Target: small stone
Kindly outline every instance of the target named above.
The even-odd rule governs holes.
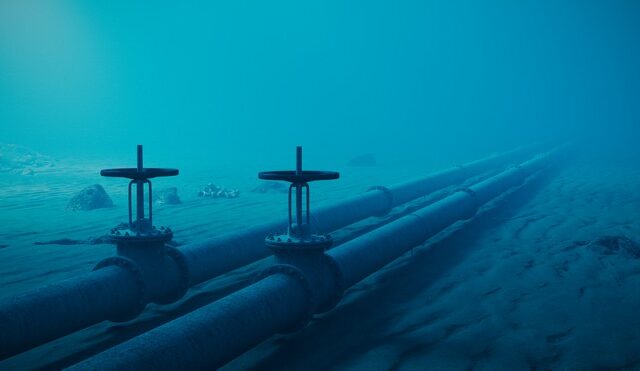
[[[198,192],[198,197],[209,198],[237,198],[240,194],[239,190],[235,189],[230,190],[214,184],[210,183],[204,186],[202,190]]]
[[[154,202],[158,204],[174,205],[182,203],[178,195],[178,191],[176,187],[170,187],[168,188],[162,189],[154,193]]]
[[[101,208],[113,207],[113,202],[102,186],[98,184],[94,184],[85,188],[75,195],[70,201],[67,206],[67,209],[74,210],[82,210],[86,211]]]

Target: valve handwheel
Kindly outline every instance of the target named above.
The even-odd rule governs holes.
[[[259,178],[265,180],[280,180],[295,183],[305,183],[318,180],[331,180],[339,178],[339,173],[332,171],[322,171],[304,170],[299,173],[296,171],[275,171],[259,172]]]
[[[149,179],[160,177],[174,176],[179,174],[179,170],[170,168],[144,168],[143,163],[143,156],[142,145],[137,145],[137,168],[120,168],[104,169],[100,171],[100,175],[107,177],[115,177],[131,179],[128,188],[128,197],[129,221],[128,225],[122,225],[112,230],[112,237],[116,240],[170,240],[172,236],[171,229],[162,227],[158,230],[153,226],[152,207],[153,202],[151,182]],[[136,184],[136,220],[134,221],[132,215],[132,186]],[[149,187],[148,192],[148,218],[145,218],[144,201],[144,186],[146,183]]]
[[[179,170],[170,168],[144,168],[143,163],[143,152],[142,145],[137,145],[137,168],[120,168],[104,169],[100,171],[100,176],[111,177],[120,177],[135,180],[144,180],[159,177],[175,176],[179,174]]]
[[[159,177],[175,176],[179,174],[179,169],[161,168],[143,168],[141,171],[136,168],[114,168],[112,169],[104,169],[100,171],[100,175],[107,177],[119,177],[126,178],[134,180],[141,180],[154,178]]]
[[[339,179],[339,172],[328,171],[302,170],[302,147],[298,146],[296,149],[296,170],[290,171],[275,171],[259,172],[258,177],[264,180],[273,180],[286,181],[291,183],[288,194],[288,212],[289,220],[287,233],[280,235],[271,235],[266,238],[266,243],[269,247],[280,250],[299,249],[325,249],[331,245],[332,241],[330,235],[317,235],[311,233],[310,222],[310,206],[309,187],[308,182],[315,181]],[[294,220],[292,206],[292,195],[295,191],[296,196],[295,199],[295,224]],[[306,191],[306,209],[303,216],[303,191]]]

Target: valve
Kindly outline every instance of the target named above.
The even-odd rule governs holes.
[[[339,179],[339,173],[331,171],[302,170],[302,147],[298,146],[296,150],[296,170],[259,172],[258,177],[264,180],[286,181],[291,183],[288,192],[288,219],[287,234],[270,234],[266,239],[266,245],[275,250],[324,250],[332,245],[332,240],[330,235],[312,233],[310,215],[310,199],[309,182],[314,181]],[[292,201],[295,192],[295,211],[294,213]]]
[[[153,224],[152,203],[153,205],[151,178],[173,176],[180,174],[178,169],[162,168],[145,168],[143,165],[143,150],[142,145],[137,145],[137,168],[122,168],[104,169],[100,171],[101,175],[107,177],[118,177],[131,179],[128,186],[128,202],[129,218],[128,223],[123,223],[111,230],[110,236],[119,246],[124,245],[136,245],[153,244],[157,242],[163,244],[172,239],[173,234],[170,228],[160,227],[158,230]],[[133,221],[132,204],[132,187],[135,183],[136,189],[136,219]],[[145,217],[144,198],[144,185],[148,184],[148,210],[147,217]]]
[[[339,300],[343,291],[340,285],[341,279],[340,271],[334,262],[325,252],[334,242],[329,234],[314,234],[311,225],[309,182],[314,181],[339,179],[339,172],[325,171],[302,170],[302,147],[298,146],[296,150],[296,169],[291,171],[274,171],[262,172],[258,175],[260,179],[286,181],[291,183],[288,194],[288,219],[287,232],[283,234],[271,234],[265,238],[265,245],[273,251],[276,264],[262,272],[261,277],[277,273],[287,275],[301,283],[306,289],[306,297],[308,301],[308,312],[296,325],[291,328],[283,330],[284,333],[296,330],[307,324],[314,314],[325,311],[334,306]],[[293,201],[295,193],[295,210]]]

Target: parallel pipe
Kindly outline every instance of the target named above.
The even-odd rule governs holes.
[[[510,189],[523,183],[546,166],[551,156],[558,152],[550,152],[452,195],[327,252],[314,262],[318,265],[324,265],[327,269],[308,269],[302,265],[295,267],[284,262],[266,271],[266,278],[231,295],[101,353],[72,367],[73,370],[96,369],[132,370],[145,369],[171,369],[187,367],[191,369],[212,369],[220,366],[278,332],[286,332],[309,317],[310,312],[317,312],[337,294],[331,288],[342,290],[358,282],[454,223],[474,216],[482,205]],[[300,291],[301,284],[307,290]]]
[[[181,321],[168,323],[160,336],[146,337],[147,346],[156,350],[147,354],[146,349],[134,348],[125,349],[118,355],[124,359],[136,359],[136,364],[124,366],[135,371],[160,369],[173,370],[194,370],[205,369],[206,364],[224,364],[231,360],[230,356],[243,352],[246,348],[255,346],[278,330],[285,328],[290,321],[306,311],[306,287],[296,280],[285,274],[276,274],[268,277],[248,287],[218,301],[216,307],[211,310],[197,312]],[[212,333],[228,335],[220,342],[211,348],[210,337]],[[205,355],[205,359],[185,356],[193,353],[194,348],[198,349],[197,354]],[[243,336],[236,336],[236,328],[249,328],[253,330],[243,332]],[[103,364],[97,367],[83,367],[87,369],[103,370]],[[168,355],[158,360],[156,353]],[[202,328],[202,323],[211,324],[209,328]],[[282,303],[288,303],[283,308]]]
[[[183,246],[179,249],[169,249],[170,256],[164,260],[166,265],[150,270],[165,275],[141,284],[147,289],[140,289],[140,280],[145,278],[134,262],[128,263],[120,258],[115,265],[109,267],[110,274],[105,274],[102,269],[52,285],[29,291],[17,297],[10,297],[0,301],[0,361],[11,356],[105,320],[126,320],[134,318],[148,302],[165,303],[179,299],[186,288],[182,287],[185,280],[187,288],[268,256],[270,252],[264,245],[264,238],[267,234],[280,229],[287,223],[283,220],[277,220],[232,233],[225,234],[207,241]],[[492,156],[418,179],[389,187],[375,187],[369,192],[316,210],[313,214],[315,224],[321,231],[333,231],[369,217],[386,214],[390,209],[450,185],[461,184],[464,180],[529,156],[537,146],[529,146]],[[74,287],[91,287],[98,286],[89,296],[74,292]],[[48,311],[42,308],[58,308],[55,303],[67,303],[66,309]],[[174,279],[176,272],[186,272],[187,276],[182,280]],[[21,313],[31,313],[28,322]],[[57,292],[56,296],[44,294],[50,291]],[[64,290],[56,289],[60,286],[69,288]],[[128,313],[123,307],[129,307]]]
[[[541,170],[554,152],[547,155],[538,157],[465,189],[459,191],[433,204],[419,210],[407,216],[385,225],[360,238],[348,242],[327,252],[340,268],[341,274],[341,283],[343,287],[349,287],[381,268],[404,253],[408,250],[440,232],[457,221],[469,219],[477,213],[479,207],[510,189],[523,183],[527,177]]]
[[[445,170],[414,180],[387,187],[373,187],[370,191],[358,196],[316,209],[311,215],[318,230],[330,232],[370,217],[384,215],[391,209],[448,186],[461,183],[465,180],[489,171],[505,166],[509,163],[517,163],[532,155],[539,145],[519,148],[502,154],[493,155],[489,157]],[[264,237],[288,224],[284,219],[259,225],[234,233],[230,233],[202,242],[183,246],[180,250],[184,256],[189,268],[190,285],[201,283],[220,275],[269,256],[271,252],[264,245]]]
[[[112,266],[75,277],[22,295],[6,299],[0,311],[0,354],[5,355],[17,353],[25,349],[29,349],[64,334],[80,330],[114,315],[122,315],[131,310],[131,303],[139,299],[139,285],[130,283],[135,279],[129,271]]]

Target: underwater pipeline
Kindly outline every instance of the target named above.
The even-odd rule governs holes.
[[[204,242],[185,245],[179,248],[167,247],[164,243],[173,236],[169,229],[155,230],[148,240],[130,243],[121,238],[118,243],[118,254],[99,263],[93,271],[15,296],[2,299],[0,303],[0,360],[4,359],[105,320],[118,321],[131,320],[140,314],[148,303],[167,304],[179,300],[190,287],[270,255],[270,250],[264,246],[264,237],[269,233],[282,227],[284,220],[277,220],[219,236]],[[390,187],[373,187],[369,192],[319,209],[312,214],[319,230],[332,231],[372,216],[384,215],[393,208],[447,186],[458,184],[469,178],[522,160],[533,154],[540,146],[529,146],[493,156]],[[130,208],[129,225],[140,223],[152,224],[141,213],[141,190],[151,177],[177,175],[177,169],[143,169],[141,148],[138,150],[138,169],[111,169],[102,171],[102,175],[131,178],[129,203],[131,208],[131,186],[137,186],[138,221],[132,222]],[[120,238],[120,230],[113,229],[114,238]]]
[[[510,190],[523,184],[546,168],[561,149],[557,149],[536,157],[469,187],[458,190],[449,196],[330,250],[315,248],[309,241],[288,247],[283,243],[269,244],[270,236],[266,241],[275,255],[276,264],[263,272],[255,283],[228,296],[129,340],[73,366],[72,370],[95,369],[211,369],[221,366],[275,334],[294,331],[306,325],[314,314],[329,311],[339,302],[345,290],[458,221],[468,220],[476,215],[481,206]]]

